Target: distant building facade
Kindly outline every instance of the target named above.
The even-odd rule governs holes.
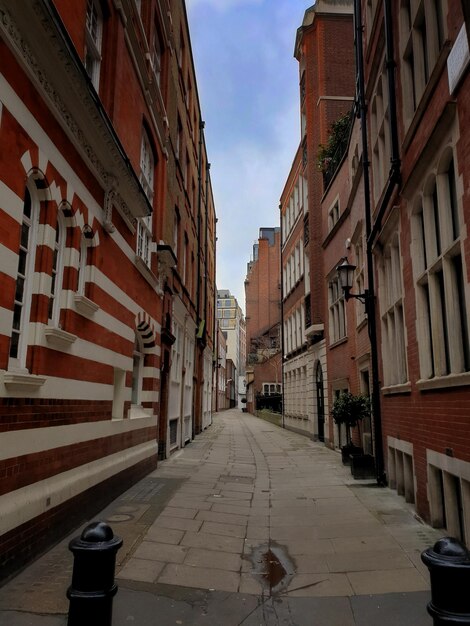
[[[273,228],[260,228],[258,242],[253,245],[253,259],[248,263],[245,284],[247,361],[246,370],[247,400],[247,408],[250,413],[263,406],[271,406],[272,396],[279,396],[275,409],[281,410],[281,350],[280,303],[281,288],[279,279],[280,273],[280,227]]]

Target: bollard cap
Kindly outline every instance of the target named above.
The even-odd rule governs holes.
[[[432,548],[429,548],[423,552],[421,556],[422,560],[428,567],[438,565],[443,563],[447,563],[447,566],[467,564],[470,564],[470,554],[466,547],[457,539],[453,537],[443,537],[436,542]]]
[[[80,539],[91,543],[106,542],[110,541],[114,538],[114,534],[111,527],[103,521],[97,521],[89,524],[82,532]]]
[[[97,521],[89,524],[82,532],[81,536],[73,539],[69,544],[69,548],[73,553],[95,551],[103,552],[116,551],[122,546],[123,541],[120,537],[115,536],[110,526],[102,521]]]

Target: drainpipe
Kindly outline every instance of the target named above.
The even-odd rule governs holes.
[[[197,279],[196,302],[196,315],[197,327],[199,326],[200,320],[200,287],[201,247],[201,214],[202,192],[202,157],[203,135],[205,124],[205,122],[201,120],[199,126],[198,169],[198,190],[197,227],[198,243],[197,266]]]
[[[393,31],[391,5],[390,0],[384,0],[384,15],[386,46],[386,59],[389,105],[390,132],[391,152],[391,166],[385,192],[370,234],[370,245],[372,246],[382,227],[382,220],[394,191],[401,179],[401,163],[399,153],[399,146],[396,104],[396,93],[395,72],[396,64],[394,58]]]
[[[282,428],[285,428],[284,384],[284,310],[283,297],[284,299],[283,276],[283,231],[282,208],[282,203],[279,204],[280,216],[280,281],[281,293],[280,298],[281,308],[280,306],[281,314],[281,378],[282,382],[281,389],[281,397],[282,407],[281,422]]]
[[[365,98],[364,64],[362,42],[362,27],[361,0],[354,0],[354,22],[357,80],[358,99],[361,123],[361,128],[364,193],[366,234],[367,240],[366,252],[368,284],[368,329],[371,348],[372,396],[372,406],[374,425],[374,447],[377,484],[384,486],[386,482],[384,464],[379,377],[378,372],[378,362],[376,316],[376,303],[374,281],[374,272],[371,233],[372,229],[371,222],[371,213],[370,190],[367,126],[367,106]]]

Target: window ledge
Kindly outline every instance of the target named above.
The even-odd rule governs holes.
[[[86,315],[92,315],[99,309],[99,305],[98,305],[85,296],[81,294],[74,294],[74,301],[76,310],[80,313]]]
[[[305,334],[307,337],[311,335],[316,335],[321,334],[324,330],[324,324],[315,324],[311,325],[305,329]]]
[[[425,391],[429,390],[470,385],[470,371],[458,374],[451,374],[446,376],[436,377],[431,379],[425,380],[422,379],[417,381],[417,388],[421,391]]]
[[[329,345],[329,349],[334,349],[334,348],[343,344],[347,342],[348,341],[348,337],[346,336],[340,339]]]
[[[151,409],[145,409],[140,405],[131,405],[131,408],[129,409],[128,416],[130,419],[134,419],[147,418],[151,417],[152,413]]]
[[[382,391],[383,395],[389,395],[411,393],[411,382],[401,383],[402,384],[391,385],[382,387],[381,391]]]
[[[29,389],[40,388],[45,382],[47,378],[34,375],[28,373],[24,374],[19,372],[5,372],[3,379],[5,386],[14,387],[21,387]]]
[[[158,283],[158,279],[145,262],[139,255],[135,255],[135,265],[138,270],[141,274],[147,281],[152,287],[156,288]]]
[[[53,327],[45,327],[44,331],[45,337],[48,343],[62,347],[67,347],[76,342],[77,336],[71,333],[65,331],[59,328]]]

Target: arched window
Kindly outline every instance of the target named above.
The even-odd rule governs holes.
[[[141,406],[141,397],[143,378],[144,355],[143,350],[142,340],[139,333],[136,333],[133,355],[132,385],[131,400],[131,404],[135,406]]]
[[[56,327],[59,325],[60,311],[60,293],[62,288],[63,270],[63,264],[66,230],[62,211],[58,211],[56,233],[53,252],[53,260],[51,278],[51,288],[49,302],[48,317],[50,324]]]
[[[78,271],[77,289],[77,293],[80,295],[85,296],[86,274],[88,251],[88,247],[87,240],[82,233],[80,244],[80,251]]]
[[[24,368],[26,363],[27,341],[27,328],[30,317],[32,288],[37,238],[39,206],[35,188],[33,183],[29,183],[25,190],[25,194],[19,246],[17,275],[13,314],[13,320],[9,353],[10,361],[9,365],[13,368]]]

